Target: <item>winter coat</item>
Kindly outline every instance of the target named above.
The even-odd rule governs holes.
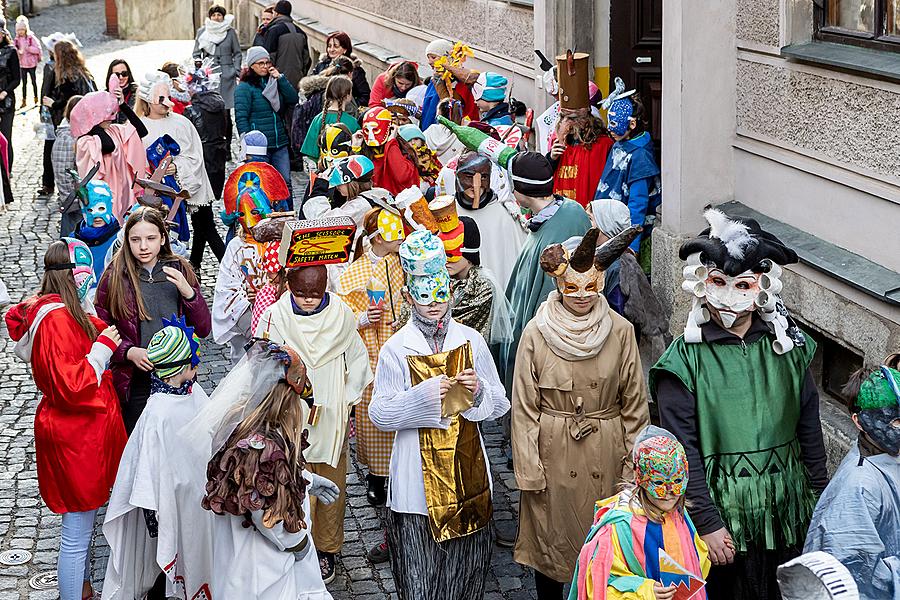
[[[289,16],[278,14],[269,24],[265,36],[264,47],[269,53],[278,71],[285,75],[294,89],[299,82],[309,71],[312,61],[309,53],[307,36],[293,21]],[[289,36],[282,40],[285,35]]]
[[[291,128],[291,138],[295,152],[299,154],[310,126],[315,116],[321,114],[324,100],[324,91],[328,78],[321,75],[310,75],[300,80],[299,91],[307,99],[298,105],[293,114]]]
[[[40,43],[36,36],[32,33],[28,33],[25,37],[14,37],[14,44],[19,54],[19,61],[21,69],[29,69],[37,67],[41,60],[42,56],[42,48]]]
[[[140,323],[134,291],[130,283],[126,283],[128,291],[126,305],[131,318],[118,320],[114,319],[109,309],[109,278],[111,274],[112,264],[98,285],[95,300],[95,306],[98,316],[107,323],[116,325],[122,341],[118,349],[114,352],[110,363],[115,389],[121,402],[127,402],[131,379],[133,375],[134,365],[127,357],[128,350],[133,347],[140,347],[141,340],[140,331]],[[186,317],[187,324],[195,328],[195,334],[201,338],[207,337],[211,330],[211,317],[209,307],[201,293],[199,281],[194,285],[194,297],[190,301],[179,296],[179,313]],[[173,261],[167,265],[181,270],[181,262]],[[119,275],[128,281],[126,272]]]
[[[358,106],[363,107],[369,105],[371,91],[367,79],[365,71],[362,66],[360,59],[351,53],[346,57],[353,61],[354,69],[350,75],[353,86],[352,94],[355,102]],[[312,71],[312,75],[317,75],[332,65],[332,61],[326,53],[321,54],[318,62]]]
[[[263,95],[264,83],[255,84],[248,81],[242,81],[235,90],[235,121],[239,133],[243,134],[255,129],[267,136],[269,150],[284,148],[289,142],[286,127],[282,113],[291,105],[296,105],[299,99],[297,92],[284,75],[278,79],[278,90],[281,97],[281,113],[276,113],[269,102]]]
[[[3,113],[15,110],[15,90],[19,86],[21,79],[21,73],[18,54],[15,48],[12,44],[5,42],[0,47],[0,91],[6,91],[7,97],[0,101],[0,113]],[[55,120],[54,125],[59,124]]]
[[[49,63],[44,70],[44,80],[42,86],[42,96],[53,98],[53,103],[50,109],[53,125],[57,127],[64,117],[65,107],[71,97],[77,95],[84,95],[98,89],[94,80],[87,72],[74,81],[67,80],[60,82],[56,81],[55,70]]]
[[[227,159],[228,144],[227,135],[227,118],[225,112],[225,101],[218,92],[207,92],[192,96],[192,104],[186,108],[184,116],[190,120],[198,132],[202,143],[205,168],[208,173],[224,173]]]
[[[202,27],[197,30],[193,53],[193,57],[202,59],[212,55],[215,65],[220,67],[221,78],[219,92],[224,100],[226,109],[234,109],[234,93],[241,70],[242,57],[240,44],[234,28],[229,28],[222,42],[217,45],[214,53],[209,55],[199,47],[199,37],[206,28]]]
[[[91,511],[106,503],[116,477],[119,461],[127,439],[110,371],[106,369],[106,361],[112,352],[112,341],[90,339],[65,306],[52,307],[63,302],[58,294],[49,294],[28,300],[11,308],[5,317],[11,339],[17,341],[16,354],[30,363],[35,384],[42,393],[35,415],[34,429],[39,491],[49,509],[56,513]],[[95,317],[90,317],[99,334],[107,324]]]

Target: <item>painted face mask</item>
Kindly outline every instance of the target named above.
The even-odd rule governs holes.
[[[872,373],[862,384],[855,403],[859,408],[857,418],[863,430],[879,448],[894,456],[900,455],[900,372],[883,366],[878,370]]]
[[[712,267],[709,271],[705,284],[706,291],[705,296],[708,304],[715,308],[719,315],[725,328],[731,328],[738,318],[756,309],[755,303],[760,293],[760,280],[761,274],[747,271],[734,277],[729,276],[719,269]]]
[[[350,156],[351,139],[351,135],[344,127],[328,126],[325,130],[323,138],[323,144],[322,155],[323,159],[327,165],[331,166],[334,161]]]
[[[238,183],[238,209],[240,213],[240,221],[247,234],[256,225],[272,212],[268,199],[260,186],[261,181],[258,174],[249,171],[244,173]]]
[[[90,227],[100,227],[110,224],[114,218],[112,209],[113,205],[113,198],[111,190],[108,184],[102,181],[91,181],[79,190],[79,196],[81,200],[81,211],[85,224]]]
[[[420,276],[409,275],[407,285],[410,295],[415,303],[421,305],[428,305],[434,302],[441,303],[445,303],[449,301],[450,297],[450,277],[445,267],[433,275]]]
[[[351,156],[335,161],[328,175],[329,187],[333,188],[339,185],[348,183],[359,180],[372,173],[374,169],[374,165],[370,159],[364,156]]]
[[[630,98],[623,98],[612,103],[608,111],[608,130],[615,135],[622,136],[626,134],[630,128],[630,119],[632,118],[634,107]]]
[[[362,125],[365,141],[368,146],[374,147],[378,147],[382,146],[386,143],[389,136],[392,122],[392,115],[390,111],[381,107],[373,107],[366,112],[363,118]]]
[[[686,455],[683,447],[675,438],[664,436],[654,436],[644,440],[635,447],[633,454],[636,484],[645,489],[650,496],[659,499],[673,496],[681,496],[686,492],[688,480],[688,465]]]
[[[404,239],[405,235],[404,233],[402,220],[400,216],[387,210],[380,210],[377,220],[378,229],[377,233],[381,235],[382,239],[387,242],[392,242]]]
[[[93,268],[93,257],[89,247],[83,242],[74,238],[64,236],[63,240],[67,243],[71,262],[75,265],[73,269],[73,274],[79,299],[82,303],[86,299],[89,291],[96,284],[96,279]]]

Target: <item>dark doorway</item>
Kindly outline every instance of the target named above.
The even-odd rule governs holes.
[[[657,160],[660,156],[661,138],[662,64],[662,37],[663,23],[662,18],[663,0],[611,0],[610,11],[610,89],[614,88],[614,80],[617,76],[623,79],[627,89],[636,89],[647,111],[650,130],[656,148]]]

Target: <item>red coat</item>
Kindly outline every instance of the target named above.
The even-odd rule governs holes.
[[[97,509],[108,500],[127,439],[110,370],[104,371],[98,383],[96,371],[87,358],[94,342],[85,333],[65,307],[49,311],[31,335],[31,362],[33,378],[37,387],[43,394],[36,411],[34,427],[39,489],[44,502],[54,513],[79,512]],[[40,307],[48,303],[61,302],[60,295],[53,294],[30,299],[11,308],[5,316],[11,339],[18,341],[28,334]],[[106,324],[99,319],[90,317],[99,332],[106,328]]]
[[[373,182],[375,186],[383,188],[395,196],[400,192],[410,187],[419,185],[420,179],[417,167],[401,151],[398,142],[394,139],[389,139],[384,147],[384,155],[373,159],[374,167]]]
[[[614,141],[606,136],[595,141],[590,148],[580,144],[569,144],[560,158],[556,170],[554,180],[554,193],[574,200],[584,207],[594,199],[606,162],[608,152]]]
[[[385,99],[394,98],[393,91],[386,86],[385,81],[387,72],[383,72],[377,76],[371,89],[368,105],[370,107],[381,106],[381,102]]]

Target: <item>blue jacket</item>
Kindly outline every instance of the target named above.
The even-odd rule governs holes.
[[[287,146],[289,141],[283,116],[275,112],[269,102],[263,95],[264,84],[258,85],[243,81],[235,88],[235,120],[239,134],[243,134],[253,130],[258,130],[267,136],[269,149],[277,149]],[[299,99],[298,93],[283,74],[278,81],[278,89],[281,99],[281,105],[282,111],[289,106],[296,105]]]

